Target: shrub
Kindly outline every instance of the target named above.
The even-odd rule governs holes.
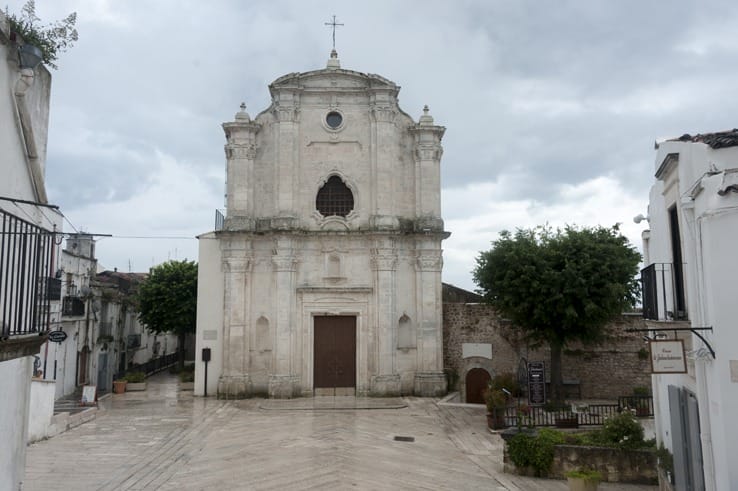
[[[127,382],[132,383],[139,383],[144,382],[146,378],[146,374],[145,373],[140,371],[135,371],[137,372],[133,372],[126,374],[124,378]]]
[[[194,371],[190,371],[184,370],[179,373],[179,377],[181,382],[194,382]]]
[[[507,397],[505,393],[498,389],[489,388],[484,391],[483,395],[488,412],[491,413],[496,409],[505,408],[507,405]]]
[[[598,443],[618,448],[627,449],[643,448],[646,445],[644,441],[644,430],[633,413],[629,410],[623,410],[622,412],[606,420],[602,429],[597,432],[593,432]]]
[[[509,391],[513,397],[517,397],[521,395],[520,387],[516,375],[511,372],[505,372],[497,375],[493,377],[489,384],[491,389],[502,390],[503,388]]]
[[[39,25],[40,20],[35,14],[35,0],[28,0],[21,9],[21,15],[11,14],[6,7],[6,15],[12,31],[20,35],[25,42],[35,46],[41,50],[44,63],[54,69],[59,68],[54,63],[57,59],[59,54],[70,48],[78,39],[78,34],[75,27],[76,19],[76,12],[69,14],[66,18],[44,26]]]
[[[508,441],[508,453],[513,463],[518,467],[531,467],[535,472],[536,476],[544,476],[548,473],[553,462],[555,445],[564,444],[564,437],[562,433],[551,429],[544,428],[539,430],[536,436],[525,433],[519,433]]]
[[[577,470],[569,471],[565,473],[566,477],[582,479],[586,481],[600,481],[602,477],[601,473],[595,470],[583,469],[579,469]]]

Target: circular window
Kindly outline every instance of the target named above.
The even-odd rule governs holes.
[[[343,121],[343,118],[341,114],[335,111],[332,111],[327,114],[326,119],[326,124],[332,129],[338,129],[341,125]]]

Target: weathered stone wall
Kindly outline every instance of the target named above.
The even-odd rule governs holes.
[[[657,470],[655,453],[647,450],[624,450],[609,448],[575,446],[570,445],[557,445],[554,449],[554,460],[548,477],[564,479],[567,472],[584,468],[596,470],[601,473],[603,482],[618,482],[638,484],[655,484],[657,480]]]
[[[626,314],[611,324],[612,339],[599,346],[585,347],[578,344],[567,347],[562,360],[564,380],[579,380],[582,399],[612,399],[625,395],[631,395],[634,387],[650,387],[649,361],[642,333],[627,333],[624,329],[645,327],[640,315]],[[492,375],[507,372],[517,373],[521,356],[530,361],[544,361],[549,367],[550,355],[548,348],[533,350],[523,341],[519,332],[509,322],[499,318],[490,305],[482,304],[443,302],[444,367],[458,375],[459,384],[449,390],[463,390],[463,382],[466,371],[472,367],[474,360],[462,358],[462,343],[488,343],[492,345],[492,359],[487,365],[491,367]]]

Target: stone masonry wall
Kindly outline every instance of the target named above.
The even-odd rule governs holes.
[[[585,347],[577,344],[566,347],[562,361],[563,380],[579,380],[581,396],[586,399],[614,399],[619,396],[632,395],[634,387],[651,387],[650,370],[647,348],[643,340],[643,333],[627,333],[624,329],[646,327],[640,315],[625,314],[610,325],[613,339],[601,345]],[[492,360],[487,365],[491,367],[492,376],[506,372],[517,373],[519,362],[522,356],[529,361],[543,361],[550,367],[550,354],[547,348],[534,350],[529,348],[517,330],[509,322],[499,318],[489,305],[477,303],[443,303],[444,367],[458,376],[462,382],[466,372],[473,364],[462,358],[462,343],[488,343],[492,345]],[[464,383],[457,383],[457,387],[449,387],[449,390],[458,390]]]

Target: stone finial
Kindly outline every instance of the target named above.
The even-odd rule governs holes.
[[[425,105],[423,109],[423,113],[424,113],[419,119],[419,124],[422,125],[433,125],[434,121],[433,117],[429,114],[429,109],[428,105]]]
[[[250,117],[248,113],[246,111],[246,107],[245,103],[242,102],[240,106],[240,110],[235,116],[235,120],[238,121],[250,121]]]
[[[340,68],[340,60],[339,62],[337,51],[334,49],[332,49],[329,60],[328,60],[327,64],[327,68],[332,69],[336,69]]]

